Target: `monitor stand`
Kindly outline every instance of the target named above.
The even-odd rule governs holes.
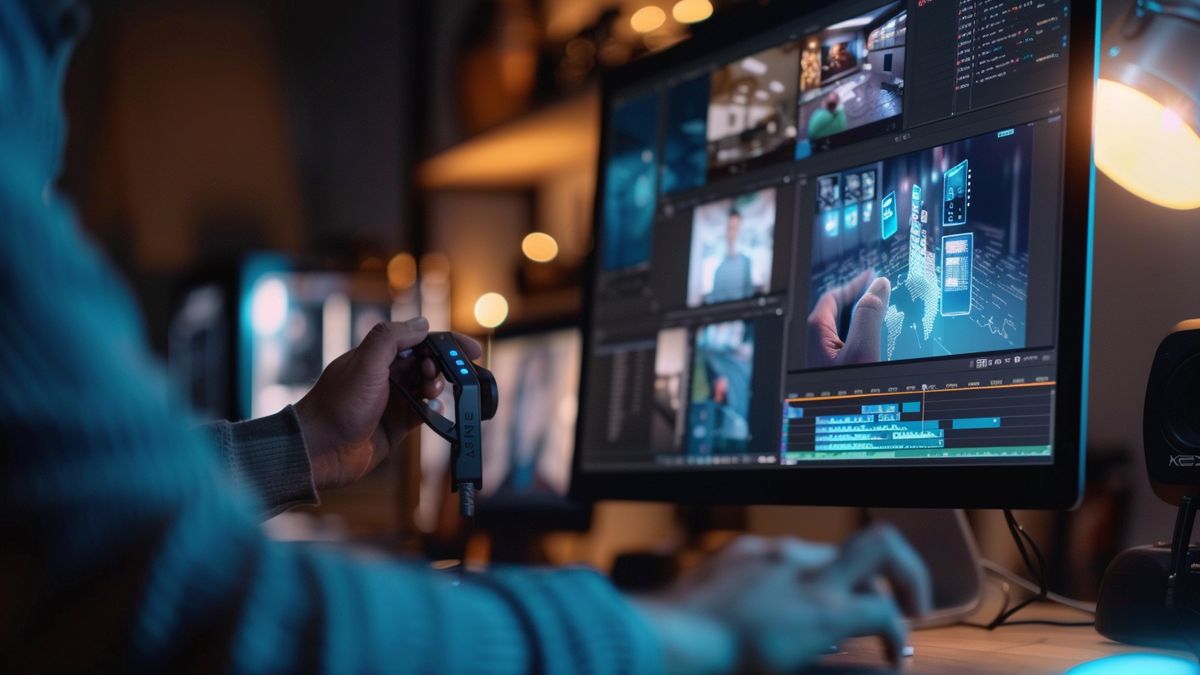
[[[868,509],[869,521],[890,523],[904,536],[923,558],[929,570],[933,583],[934,609],[928,616],[913,622],[913,628],[924,628],[956,623],[974,612],[980,604],[982,597],[983,573],[974,537],[964,512],[959,510],[919,509]]]

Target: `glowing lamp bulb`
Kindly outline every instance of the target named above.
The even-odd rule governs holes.
[[[634,31],[641,33],[650,33],[662,26],[666,19],[666,14],[661,8],[651,5],[637,10],[632,16],[630,20],[630,24]]]
[[[686,24],[698,23],[707,19],[713,14],[713,6],[710,0],[680,0],[672,7],[672,15],[676,21]]]
[[[1152,203],[1169,208],[1182,210],[1200,208],[1200,135],[1175,112],[1138,90],[1113,81],[1100,79],[1097,83],[1094,111],[1094,152],[1096,167],[1129,192]]]
[[[260,281],[255,285],[251,295],[250,309],[252,329],[259,335],[273,335],[281,330],[286,320],[288,308],[288,291],[283,281],[277,278],[268,278]]]
[[[503,295],[493,292],[482,294],[477,300],[474,307],[474,315],[478,324],[485,328],[496,328],[504,322],[508,315],[508,303]]]
[[[522,251],[527,258],[535,262],[544,263],[552,261],[557,257],[559,250],[557,242],[551,235],[541,232],[534,232],[526,235],[521,244]]]
[[[403,290],[409,288],[415,284],[417,279],[417,264],[415,259],[410,253],[398,253],[389,260],[386,270],[389,282],[394,290]]]

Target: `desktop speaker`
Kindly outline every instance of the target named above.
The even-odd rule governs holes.
[[[1117,641],[1139,645],[1196,651],[1200,656],[1200,547],[1190,543],[1200,495],[1200,319],[1179,323],[1158,347],[1148,382],[1143,421],[1144,451],[1149,478],[1157,496],[1178,508],[1172,541],[1123,551],[1106,569],[1097,603],[1096,630],[1103,635]]]
[[[1157,350],[1147,386],[1143,421],[1144,451],[1149,478],[1157,497],[1176,506],[1184,496],[1200,497],[1200,318],[1180,323],[1162,342]]]

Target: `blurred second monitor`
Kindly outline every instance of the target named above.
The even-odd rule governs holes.
[[[495,418],[484,424],[484,475],[477,518],[480,526],[495,530],[585,530],[590,520],[590,510],[566,499],[570,481],[578,396],[581,341],[578,329],[553,327],[502,332],[494,339],[486,359],[499,385],[500,403]],[[418,522],[428,531],[444,509],[445,445],[425,437],[422,444],[423,482]]]

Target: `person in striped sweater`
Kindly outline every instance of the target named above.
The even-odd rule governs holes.
[[[421,564],[361,559],[347,553],[266,539],[259,518],[316,498],[319,491],[354,482],[391,452],[415,422],[387,400],[389,369],[406,369],[413,387],[431,396],[441,387],[426,364],[397,362],[398,353],[424,339],[425,321],[381,324],[360,345],[331,364],[304,401],[262,419],[198,427],[171,394],[163,370],[148,349],[131,295],[102,255],[80,232],[71,208],[54,186],[65,136],[58,93],[74,39],[86,24],[85,10],[70,0],[1,0],[0,9],[0,439],[0,672],[62,671],[716,673],[749,667],[794,671],[846,635],[880,633],[894,657],[905,641],[899,604],[916,613],[929,607],[929,581],[919,559],[895,533],[885,529],[866,531],[839,547],[782,539],[744,538],[684,577],[668,593],[642,598],[625,597],[593,570],[500,568],[472,574],[438,573]],[[878,594],[871,579],[888,576],[897,598]]]

